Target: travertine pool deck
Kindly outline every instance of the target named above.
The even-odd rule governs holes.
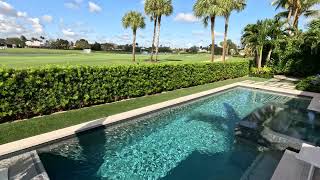
[[[47,133],[28,138],[13,142],[2,145],[0,145],[0,160],[6,158],[33,150],[42,145],[58,140],[75,135],[75,134],[91,129],[121,121],[130,119],[154,112],[159,110],[177,105],[193,100],[219,92],[233,88],[238,87],[243,87],[252,88],[275,92],[289,94],[287,95],[304,96],[311,97],[312,101],[308,108],[311,110],[320,112],[320,94],[300,91],[289,88],[279,87],[275,87],[262,84],[258,84],[246,81],[236,83],[206,91],[183,97],[156,104],[133,110],[115,115],[100,119],[84,123]]]

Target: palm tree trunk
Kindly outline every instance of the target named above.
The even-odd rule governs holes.
[[[157,22],[158,19],[155,17],[154,20],[154,31],[153,35],[152,48],[151,57],[151,61],[153,61],[153,59],[155,47],[156,32]]]
[[[217,17],[213,16],[211,18],[211,36],[212,40],[211,55],[211,62],[214,62],[215,50],[215,34],[214,30],[215,24],[215,18]]]
[[[292,14],[292,9],[293,8],[289,7],[289,11],[287,19],[288,24],[290,25],[290,22]]]
[[[258,64],[258,68],[261,68],[262,66],[262,61],[263,49],[263,45],[261,45],[260,50],[259,54],[260,53]]]
[[[135,56],[136,42],[136,30],[133,30],[133,46],[132,44],[133,47],[132,52],[133,58],[133,62],[135,62]]]
[[[267,60],[268,63],[270,61],[272,52],[273,50],[271,47],[268,53]]]
[[[159,16],[158,19],[157,23],[158,23],[157,37],[156,48],[156,61],[158,61],[158,55],[159,47],[160,37],[161,23],[161,16]]]
[[[296,9],[294,15],[293,28],[294,26],[297,30],[298,26],[298,24],[299,14],[298,16],[299,11],[300,10]]]
[[[227,40],[227,36],[229,23],[229,19],[230,15],[229,14],[225,16],[225,28],[224,37],[223,50],[222,59],[224,63],[225,61],[226,56]]]

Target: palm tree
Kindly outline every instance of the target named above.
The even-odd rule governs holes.
[[[152,62],[153,60],[153,59],[155,48],[156,31],[157,24],[158,20],[157,13],[157,0],[145,0],[145,4],[144,9],[146,14],[149,16],[151,21],[153,21],[154,25],[153,38],[152,43],[151,60]]]
[[[269,47],[268,53],[266,61],[270,61],[273,50],[282,42],[285,41],[285,37],[289,35],[285,30],[283,27],[284,27],[285,22],[278,20],[280,19],[274,18],[276,19],[270,19],[265,22],[267,26],[267,34],[268,38],[267,39],[267,43]]]
[[[224,38],[223,51],[222,56],[222,60],[225,61],[227,44],[227,38],[229,23],[230,16],[232,12],[232,11],[236,10],[237,12],[241,11],[245,8],[246,4],[246,0],[220,0],[220,5],[222,9],[222,15],[224,16],[225,20],[225,25]]]
[[[287,12],[289,13],[284,13],[286,14],[282,15],[287,17],[287,23],[290,25],[291,20],[293,11],[294,11],[294,8],[295,0],[274,0],[272,3],[273,6],[276,6],[276,9],[283,8],[288,10]]]
[[[272,4],[277,6],[277,8],[281,7],[287,9],[286,11],[281,12],[277,14],[277,17],[287,17],[289,24],[290,24],[291,17],[293,17],[293,21],[292,25],[297,29],[298,27],[298,23],[301,16],[307,16],[305,17],[313,16],[319,14],[319,10],[316,10],[312,9],[314,6],[320,3],[320,0],[275,0]]]
[[[241,40],[242,44],[243,44],[255,50],[256,55],[257,59],[256,58],[257,63],[257,67],[260,68],[262,67],[262,58],[264,45],[266,45],[268,36],[268,27],[266,21],[262,21],[260,20],[255,24],[250,24],[245,27],[244,30]]]
[[[157,28],[156,49],[156,62],[158,59],[158,54],[159,48],[160,36],[161,24],[162,16],[170,16],[173,12],[172,0],[156,0],[156,10],[155,14],[154,14],[157,19]]]
[[[137,29],[142,28],[140,29],[145,28],[145,19],[141,13],[133,11],[129,11],[131,12],[126,13],[123,18],[122,21],[122,25],[123,23],[124,28],[131,28],[133,32],[133,42],[132,46],[133,46],[132,52],[133,58],[133,62],[135,62],[135,55],[136,41],[136,37]]]
[[[320,11],[318,10],[313,10],[312,8],[316,5],[320,3],[320,0],[306,0],[300,1],[302,0],[296,0],[295,12],[294,14],[293,27],[298,28],[299,17],[300,18],[302,16],[306,16],[306,17],[318,15]]]
[[[205,27],[209,26],[208,25],[208,21],[210,20],[211,26],[211,38],[212,42],[211,51],[211,61],[214,62],[215,50],[215,33],[214,28],[215,30],[215,24],[216,16],[220,15],[221,13],[221,8],[218,3],[218,0],[197,0],[195,4],[194,5],[193,9],[195,16],[199,18],[203,18],[203,22]]]

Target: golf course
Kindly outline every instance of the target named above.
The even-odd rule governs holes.
[[[101,52],[93,52],[89,54],[86,54],[79,50],[62,50],[44,49],[22,48],[17,48],[11,49],[0,50],[0,67],[15,68],[36,67],[48,65],[121,65],[134,64],[132,61],[132,55],[130,54],[115,53]],[[203,53],[201,54],[159,54],[159,63],[187,63],[206,62],[210,61],[210,53]],[[149,63],[150,55],[141,54],[137,54],[136,60],[136,64]],[[232,58],[227,59],[230,60],[240,60],[244,58]],[[216,61],[220,61],[220,56],[216,56]]]

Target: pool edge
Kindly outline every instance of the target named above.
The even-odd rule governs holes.
[[[227,85],[198,93],[163,102],[140,108],[118,114],[103,118],[87,122],[73,126],[42,134],[35,136],[12,142],[6,144],[0,145],[0,160],[3,159],[26,152],[37,149],[39,146],[43,146],[57,141],[63,139],[73,136],[79,133],[100,127],[142,116],[160,110],[192,101],[201,98],[234,88],[239,87],[258,89],[266,91],[272,91],[277,93],[288,94],[299,96],[304,96],[312,98],[312,100],[308,108],[310,110],[316,111],[320,112],[320,94],[308,92],[278,88],[260,85],[251,84],[244,82],[240,82]]]

